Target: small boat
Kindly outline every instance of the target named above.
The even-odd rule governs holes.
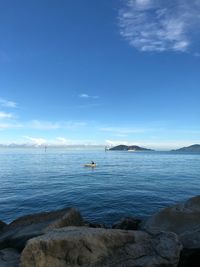
[[[92,164],[92,163],[88,164],[84,164],[84,167],[96,167],[98,165],[96,163]]]
[[[136,152],[136,150],[134,149],[128,149],[128,152]]]

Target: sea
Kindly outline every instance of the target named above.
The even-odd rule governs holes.
[[[0,148],[0,220],[9,223],[19,217],[24,215],[59,209],[67,207],[75,207],[80,210],[83,217],[87,220],[93,222],[103,223],[109,226],[124,217],[130,216],[144,219],[163,208],[185,200],[196,195],[200,195],[200,154],[194,153],[156,152],[143,152],[109,151],[105,152],[104,149],[84,149],[48,148],[46,151],[42,148]],[[84,167],[84,164],[91,162],[93,160],[98,164],[95,168]]]

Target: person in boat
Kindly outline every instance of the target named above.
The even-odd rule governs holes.
[[[93,161],[91,161],[91,164],[93,165],[97,164]]]

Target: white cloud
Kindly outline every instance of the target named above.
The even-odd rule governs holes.
[[[58,147],[67,146],[82,146],[95,145],[99,145],[99,143],[94,140],[90,140],[82,139],[81,140],[75,139],[68,139],[64,137],[57,137],[53,139],[46,139],[42,137],[22,136],[30,142],[26,143],[27,144],[36,146],[40,146],[45,145],[50,147],[53,146],[60,146]],[[23,142],[22,143],[23,145]]]
[[[31,142],[31,144],[38,146],[44,145],[47,144],[47,140],[43,138],[37,137],[23,136]]]
[[[147,6],[151,3],[151,0],[136,0],[136,4],[139,6],[144,6],[142,7]]]
[[[163,0],[125,0],[126,4],[124,8],[120,10],[119,16],[120,34],[128,41],[130,45],[142,51],[156,51],[160,52],[169,50],[182,52],[187,51],[194,41],[194,33],[198,33],[200,29],[199,25],[200,21],[200,0],[171,0],[167,1]]]
[[[87,94],[80,94],[79,97],[82,98],[89,98],[89,95]]]
[[[19,128],[22,127],[22,124],[21,124],[15,120],[14,121],[15,116],[11,113],[6,112],[2,111],[0,111],[0,130],[7,129]]]
[[[100,145],[104,146],[103,145],[99,143],[99,141],[92,139],[70,139],[63,137],[56,137],[55,139],[51,140],[49,140],[48,144],[50,145],[67,146],[65,145],[72,146],[88,146],[92,145],[93,146]]]
[[[95,99],[99,98],[99,96],[95,96],[89,95],[85,93],[83,93],[78,96],[81,98],[85,98],[86,99],[90,98]]]
[[[11,108],[16,108],[17,107],[17,103],[16,102],[7,100],[3,98],[0,98],[0,106]]]
[[[1,111],[0,112],[0,119],[8,119],[13,118],[13,114]]]
[[[70,140],[67,139],[63,137],[57,137],[56,139],[56,143],[60,144],[61,145],[66,145],[70,143]]]

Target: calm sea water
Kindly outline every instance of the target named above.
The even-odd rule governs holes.
[[[167,152],[127,152],[111,151],[105,152],[100,150],[94,151],[79,150],[75,151],[69,151],[65,149],[48,149],[46,153],[41,149],[0,149],[0,220],[10,222],[20,216],[33,213],[52,210],[71,206],[79,208],[83,216],[89,220],[105,223],[109,225],[124,216],[130,216],[145,217],[150,215],[164,207],[193,196],[200,194],[200,154],[179,154]],[[98,165],[95,169],[83,167],[83,164],[92,160],[96,161]]]

